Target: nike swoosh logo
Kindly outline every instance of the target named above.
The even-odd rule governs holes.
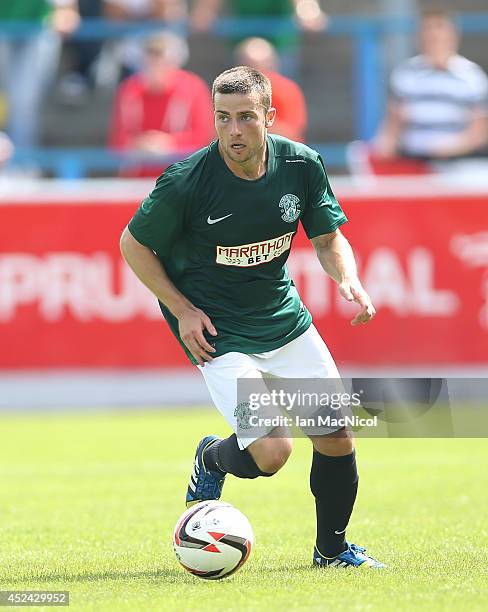
[[[335,534],[339,535],[345,533],[345,532],[347,528],[348,527],[344,528],[344,530],[340,531],[334,531]]]
[[[231,213],[227,215],[216,219],[212,219],[210,218],[212,217],[208,216],[207,221],[208,224],[214,224],[219,222],[233,215],[233,213]]]

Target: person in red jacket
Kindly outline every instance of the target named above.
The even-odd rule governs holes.
[[[109,146],[118,151],[137,152],[158,157],[169,155],[182,158],[207,144],[213,136],[213,111],[210,90],[206,83],[197,75],[181,68],[188,58],[188,49],[185,41],[174,33],[164,32],[149,38],[145,45],[145,64],[143,70],[125,79],[119,86],[115,95],[110,128]],[[136,169],[132,166],[131,175],[148,176],[158,175],[163,168],[157,159],[152,163],[145,159],[143,167]]]
[[[254,37],[244,40],[237,48],[236,53],[238,62],[256,69],[262,72],[269,78],[272,88],[272,103],[277,112],[275,121],[269,132],[274,133],[299,142],[305,142],[305,133],[307,125],[307,110],[304,94],[296,82],[284,76],[278,72],[279,59],[276,51],[270,42],[262,38]]]

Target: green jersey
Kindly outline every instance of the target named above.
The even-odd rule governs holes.
[[[292,18],[294,13],[293,4],[291,0],[231,0],[230,5],[234,13],[241,17],[257,17],[261,16],[270,17],[287,17]]]
[[[293,28],[294,20],[293,22],[294,10],[292,0],[232,0],[229,2],[231,14],[241,18],[275,18],[284,20],[289,22],[285,33],[280,29],[273,34],[264,36],[281,51],[294,51],[298,45],[299,41],[299,35],[298,28]],[[241,42],[247,36],[240,36],[234,39],[235,43]]]
[[[211,355],[217,357],[228,352],[261,353],[281,347],[302,334],[311,325],[311,317],[288,274],[286,262],[300,221],[309,238],[334,231],[347,220],[331,190],[322,160],[318,153],[304,145],[273,135],[267,137],[268,151],[267,173],[257,180],[245,180],[234,175],[222,159],[216,142],[168,168],[157,180],[154,190],[143,202],[129,224],[129,230],[136,240],[155,252],[175,286],[196,306],[208,315],[218,332],[217,337],[205,336],[217,351]],[[191,360],[196,363],[179,337],[177,319],[160,303],[163,313],[171,329]]]
[[[42,21],[51,11],[52,7],[49,0],[15,0],[5,1],[0,2],[0,21]]]

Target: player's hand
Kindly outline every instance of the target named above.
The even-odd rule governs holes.
[[[376,312],[370,298],[362,286],[358,279],[351,281],[345,281],[339,284],[339,290],[341,295],[349,302],[356,302],[361,306],[361,310],[351,322],[351,325],[355,326],[359,324],[364,324],[370,321],[375,316]]]
[[[187,308],[178,318],[180,337],[188,349],[200,365],[213,360],[212,356],[208,353],[213,353],[216,349],[209,344],[204,335],[204,330],[207,330],[212,336],[216,336],[217,332],[210,319],[203,311],[195,307]]]

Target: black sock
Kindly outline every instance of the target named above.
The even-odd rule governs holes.
[[[253,479],[259,476],[272,476],[273,474],[261,471],[255,462],[248,450],[240,450],[237,441],[236,435],[232,434],[229,438],[217,441],[207,448],[204,455],[204,461],[207,469],[225,474],[230,473],[240,478]]]
[[[358,485],[358,476],[354,451],[350,455],[334,457],[321,454],[314,449],[310,478],[310,487],[316,501],[317,535],[316,544],[320,553],[327,557],[334,557],[346,549],[345,531],[351,515],[356,497]]]

